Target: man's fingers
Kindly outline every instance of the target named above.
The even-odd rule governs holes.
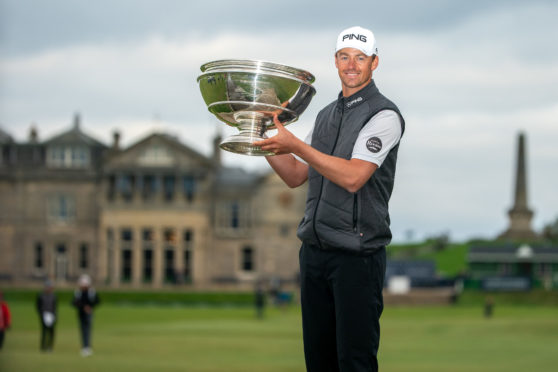
[[[276,127],[278,131],[285,130],[285,129],[283,125],[280,121],[275,121],[277,122],[273,121],[275,122],[275,127]]]
[[[256,141],[252,143],[253,145],[260,146],[260,147],[268,145],[270,141],[268,140],[259,140],[261,141]]]
[[[285,129],[284,128],[283,124],[279,121],[278,116],[276,113],[274,116],[273,114],[273,120],[275,127],[279,130]]]

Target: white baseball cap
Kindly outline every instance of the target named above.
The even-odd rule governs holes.
[[[337,39],[336,48],[335,53],[344,48],[354,48],[359,50],[368,56],[378,55],[378,51],[374,34],[369,30],[359,26],[355,26],[344,30],[340,33]]]
[[[78,282],[79,286],[87,287],[91,285],[91,280],[90,276],[86,274],[82,274],[79,278]]]

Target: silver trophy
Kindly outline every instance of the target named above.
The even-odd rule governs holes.
[[[202,96],[209,110],[220,120],[231,126],[237,127],[241,132],[227,138],[219,145],[222,149],[235,153],[250,155],[275,155],[252,144],[267,137],[265,131],[275,128],[274,119],[285,125],[295,122],[309,104],[315,92],[315,88],[311,85],[315,79],[313,75],[306,71],[283,65],[267,62],[248,60],[220,60],[207,63],[201,66],[202,74],[197,78]]]

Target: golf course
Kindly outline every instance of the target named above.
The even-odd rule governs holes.
[[[305,371],[302,341],[300,308],[295,304],[284,308],[267,307],[263,320],[256,318],[254,309],[248,306],[187,306],[175,304],[133,304],[103,303],[96,310],[93,327],[93,356],[81,357],[76,313],[68,303],[60,302],[54,352],[50,353],[39,352],[39,321],[32,301],[17,300],[10,303],[13,325],[7,332],[3,348],[0,352],[0,372],[40,371],[45,372],[73,371],[132,372],[152,371],[229,372],[254,371],[260,372]],[[382,333],[379,357],[380,369],[385,372],[437,372],[460,371],[496,372],[553,371],[558,364],[558,309],[554,306],[496,305],[492,318],[484,318],[482,305],[462,305],[427,307],[386,307],[381,319]]]

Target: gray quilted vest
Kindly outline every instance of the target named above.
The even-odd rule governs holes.
[[[393,188],[399,142],[388,154],[381,167],[377,169],[363,187],[355,193],[351,193],[330,181],[309,166],[308,176],[309,188],[304,216],[298,228],[297,235],[304,243],[314,245],[324,249],[337,249],[368,253],[388,245],[391,240],[390,222],[388,204]],[[345,98],[340,94],[338,99],[327,106],[318,114],[313,132],[311,145],[321,152],[346,159],[351,158],[354,145],[361,129],[377,112],[384,110],[393,110],[399,115],[403,132],[405,128],[403,117],[395,105],[380,93],[373,81],[354,95]]]

